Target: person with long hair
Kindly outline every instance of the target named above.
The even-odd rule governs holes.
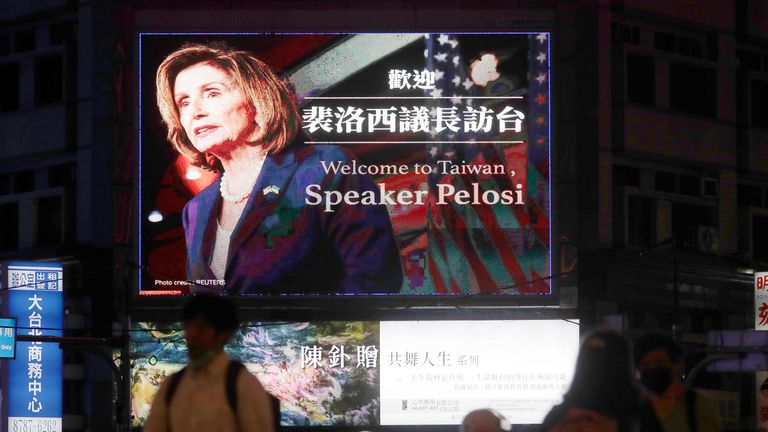
[[[684,352],[679,344],[669,335],[661,333],[650,333],[642,336],[635,342],[635,360],[641,383],[649,392],[648,398],[659,420],[666,431],[685,432],[713,432],[721,430],[721,424],[717,407],[706,395],[689,386],[683,381],[684,361]]]
[[[307,146],[291,85],[282,80],[263,62],[250,53],[221,44],[187,44],[168,55],[161,63],[156,74],[157,102],[170,144],[194,165],[219,174],[217,180],[187,203],[182,215],[187,248],[187,267],[189,280],[225,280],[224,291],[230,294],[363,293],[398,293],[402,283],[402,267],[388,212],[384,205],[353,205],[342,203],[329,212],[323,206],[309,205],[306,199],[307,186],[315,185],[341,193],[379,193],[372,181],[363,175],[348,175],[324,170],[321,162],[350,162],[354,156],[337,146]],[[194,284],[193,289],[204,289],[202,285]]]
[[[568,392],[564,395],[562,404],[555,406],[546,417],[542,426],[542,431],[549,432],[595,431],[606,432],[662,431],[648,402],[643,396],[640,388],[635,381],[631,345],[622,335],[610,330],[598,330],[585,336],[578,355],[574,377]]]

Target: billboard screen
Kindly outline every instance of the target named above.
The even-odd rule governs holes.
[[[539,424],[552,406],[559,402],[571,381],[578,349],[579,329],[575,323],[561,320],[477,321],[387,321],[276,323],[247,323],[238,330],[226,349],[230,356],[241,361],[281,403],[281,422],[282,426],[457,425],[470,410],[493,407],[515,424]],[[147,417],[152,400],[162,380],[186,364],[186,349],[181,326],[143,322],[135,325],[131,342],[132,376],[131,388],[133,426],[141,426]]]
[[[140,76],[138,250],[141,272],[139,292],[144,295],[184,294],[193,291],[210,291],[238,295],[463,295],[481,293],[513,295],[551,295],[550,66],[550,33],[187,34],[143,33],[139,35]]]

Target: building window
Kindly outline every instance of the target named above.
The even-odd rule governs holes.
[[[678,177],[678,193],[683,195],[694,196],[700,196],[704,192],[704,196],[716,196],[718,191],[700,191],[701,180],[696,176],[680,174]]]
[[[612,27],[612,32],[613,40],[617,42],[621,42],[633,44],[637,45],[640,41],[640,31],[639,27],[613,22]]]
[[[69,164],[56,165],[48,168],[48,187],[61,187],[72,186],[76,184],[76,180],[75,163],[67,163]]]
[[[28,29],[14,32],[14,51],[18,53],[19,52],[24,52],[31,51],[35,49],[35,29]]]
[[[678,54],[683,56],[701,59],[705,58],[711,61],[717,61],[718,57],[718,33],[704,33],[690,34],[686,36],[679,35],[658,31],[654,33],[654,48],[661,51]]]
[[[40,198],[37,203],[37,242],[38,246],[53,246],[61,244],[62,240],[62,200],[61,196],[48,197]]]
[[[655,210],[654,199],[635,195],[629,195],[627,198],[628,202],[627,217],[627,245],[635,247],[649,247],[655,243],[655,226],[654,222],[655,214]]]
[[[14,202],[8,203],[0,204],[0,250],[5,251],[18,249],[19,237],[19,209],[18,203]]]
[[[0,36],[0,55],[7,55],[11,53],[11,41],[10,34],[3,34],[1,35]]]
[[[49,41],[50,45],[55,45],[76,40],[77,30],[76,26],[74,22],[62,22],[51,24],[49,28]]]
[[[753,215],[752,228],[752,238],[753,260],[759,262],[768,263],[768,242],[765,240],[768,239],[768,215]]]
[[[653,57],[633,54],[627,54],[627,61],[626,65],[627,71],[627,100],[631,102],[654,106],[655,102],[656,83],[655,82],[655,61]]]
[[[692,204],[672,202],[672,233],[681,248],[694,250],[701,249],[698,241],[699,237],[699,227],[717,227],[715,212],[717,208]]]
[[[658,50],[669,52],[676,52],[676,37],[670,33],[656,31],[654,34],[654,48]]]
[[[754,186],[748,185],[739,185],[737,191],[737,195],[738,205],[744,207],[762,207],[762,188]]]
[[[35,58],[35,105],[42,105],[59,102],[63,101],[63,59],[61,54],[56,54]]]
[[[683,55],[696,58],[703,58],[703,48],[701,43],[697,40],[683,37],[678,37],[678,52]]]
[[[761,55],[749,51],[737,50],[737,56],[739,60],[739,64],[740,68],[760,72],[762,68],[761,65]]]
[[[35,187],[34,180],[34,172],[31,170],[24,171],[18,172],[13,175],[14,193],[24,193],[33,191]]]
[[[9,195],[11,192],[11,176],[8,174],[0,174],[0,196],[5,195]]]
[[[751,112],[751,122],[754,127],[768,128],[768,81],[756,79],[751,80],[750,102]]]
[[[614,165],[613,172],[614,184],[625,186],[640,187],[640,175],[639,171],[636,167],[620,165]]]
[[[716,117],[716,74],[715,69],[676,62],[672,62],[670,66],[670,105],[672,109],[687,113],[712,117]]]
[[[0,112],[7,112],[19,109],[19,64],[15,62],[13,63],[8,63],[0,64],[0,80],[3,84],[0,88]]]
[[[661,192],[671,193],[675,193],[677,191],[676,182],[676,175],[672,173],[660,171],[656,171],[655,174],[654,189]]]
[[[719,36],[717,32],[712,32],[706,34],[706,43],[707,59],[714,62],[717,62],[719,58]]]

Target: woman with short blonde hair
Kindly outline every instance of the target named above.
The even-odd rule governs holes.
[[[219,44],[186,44],[168,55],[158,68],[156,78],[158,107],[168,131],[167,138],[177,151],[197,166],[220,173],[217,180],[194,197],[185,205],[182,215],[187,251],[187,272],[194,291],[213,291],[234,294],[357,293],[397,293],[402,285],[402,268],[387,209],[384,205],[354,205],[342,203],[329,212],[307,200],[307,191],[310,186],[323,187],[344,194],[378,193],[378,189],[368,177],[324,170],[323,162],[350,163],[354,156],[337,146],[307,145],[290,84],[279,79],[266,64],[249,53]]]
[[[164,123],[168,129],[167,138],[177,151],[188,158],[193,165],[219,172],[223,171],[218,161],[208,158],[193,146],[181,125],[179,112],[174,96],[173,86],[179,72],[195,64],[209,62],[224,71],[234,79],[252,107],[260,107],[264,118],[264,124],[260,125],[259,134],[254,137],[253,145],[262,145],[267,153],[278,153],[295,138],[300,125],[300,117],[294,100],[293,93],[287,84],[278,78],[268,65],[256,58],[248,52],[234,49],[223,44],[186,44],[166,57],[158,69],[156,77],[157,103]]]

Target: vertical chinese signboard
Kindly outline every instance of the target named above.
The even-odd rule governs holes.
[[[17,342],[16,358],[6,363],[4,380],[6,392],[4,398],[8,431],[35,431],[62,432],[62,352],[57,343]],[[17,319],[18,335],[41,336],[62,336],[63,314],[63,266],[57,263],[10,262],[3,265],[3,281],[6,285],[5,298],[6,315]]]
[[[755,330],[768,330],[768,272],[757,272],[754,274],[755,282],[754,290],[755,294]]]

